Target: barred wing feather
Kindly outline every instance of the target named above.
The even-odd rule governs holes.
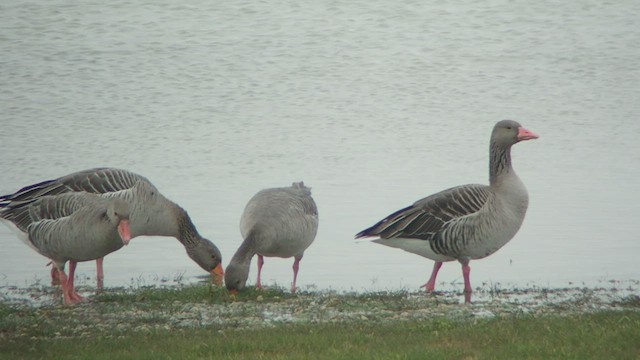
[[[473,184],[448,189],[419,200],[412,205],[393,213],[371,227],[357,234],[355,238],[370,237],[379,237],[384,239],[399,238],[410,238],[430,240],[452,222],[459,218],[476,213],[485,205],[490,194],[489,187],[485,185]]]

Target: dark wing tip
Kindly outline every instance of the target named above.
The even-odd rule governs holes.
[[[372,226],[361,231],[355,235],[355,239],[370,237],[379,236],[379,232],[377,230],[380,225],[388,220],[389,217],[386,218],[378,222]]]
[[[375,236],[369,232],[373,228],[366,228],[368,229],[363,230],[355,235],[354,239],[364,238],[366,237]]]
[[[388,227],[386,226],[382,227],[381,225],[386,224],[414,207],[413,205],[400,209],[389,215],[372,226],[368,228],[363,230],[355,235],[355,239],[367,237],[372,237],[383,236],[382,233]]]

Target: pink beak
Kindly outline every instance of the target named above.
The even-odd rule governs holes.
[[[536,134],[522,127],[519,127],[518,130],[517,140],[520,141],[534,139],[536,139],[540,137]]]
[[[129,221],[127,220],[121,220],[117,228],[120,236],[124,245],[128,245],[129,242],[131,238],[130,232]]]

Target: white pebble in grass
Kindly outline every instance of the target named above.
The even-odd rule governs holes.
[[[496,315],[492,312],[488,310],[484,309],[482,309],[473,313],[473,316],[479,318],[494,318]]]

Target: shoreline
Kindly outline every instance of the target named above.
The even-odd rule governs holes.
[[[26,336],[46,339],[100,336],[116,336],[128,332],[145,332],[200,328],[214,329],[221,332],[239,330],[259,329],[291,324],[324,324],[370,322],[385,323],[444,319],[463,322],[484,319],[524,316],[564,316],[577,314],[627,310],[640,311],[640,283],[634,282],[613,283],[610,287],[534,288],[516,289],[482,288],[475,291],[471,304],[464,305],[461,292],[449,291],[427,294],[422,291],[341,292],[333,291],[302,291],[293,295],[283,288],[271,287],[262,290],[248,289],[236,297],[228,294],[225,289],[208,284],[162,287],[143,287],[134,289],[108,288],[96,295],[89,297],[89,301],[73,306],[66,306],[54,301],[59,298],[59,288],[44,286],[30,288],[0,287],[0,310],[2,314],[0,339],[22,338]],[[41,327],[50,331],[36,331]],[[79,289],[85,294],[88,288]]]

